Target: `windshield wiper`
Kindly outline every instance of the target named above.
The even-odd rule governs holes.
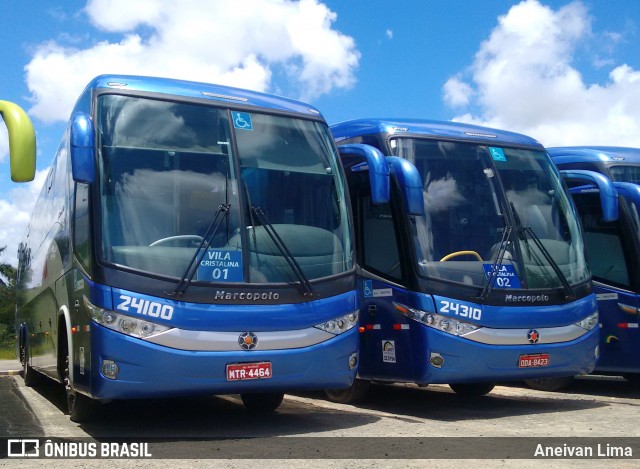
[[[524,227],[521,223],[520,219],[512,203],[510,203],[520,236],[525,242],[530,257],[532,257],[530,247],[529,248],[527,237],[530,237],[543,255],[556,274],[566,292],[566,299],[574,299],[575,295],[574,291],[556,262],[531,227]]]
[[[495,261],[492,263],[487,282],[479,298],[482,300],[486,300],[491,292],[498,276],[497,271],[497,266],[502,265],[503,260],[506,253],[508,244],[512,230],[511,226],[508,225],[504,227],[501,240],[500,245]]]
[[[205,255],[213,239],[222,223],[230,211],[230,204],[222,202],[219,206],[214,217],[206,231],[205,235],[202,239],[178,284],[172,292],[164,292],[170,297],[183,296],[192,281],[198,266]]]
[[[291,253],[284,242],[268,219],[262,208],[252,206],[251,209],[252,214],[256,217],[281,254],[287,262],[291,269],[298,279],[304,291],[303,296],[314,296],[315,294],[309,281],[295,257]]]

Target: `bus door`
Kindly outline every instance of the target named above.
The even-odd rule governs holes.
[[[403,273],[402,256],[398,241],[398,225],[395,221],[398,211],[392,210],[392,203],[373,204],[368,189],[359,193],[357,215],[360,245],[359,254],[359,264],[362,270],[360,283],[362,304],[360,325],[363,329],[361,336],[361,357],[359,373],[362,378],[413,381],[413,360],[414,354],[411,327],[416,327],[416,322],[411,322],[395,308],[394,303],[407,304],[407,291],[401,286],[406,284]]]
[[[592,272],[594,289],[598,299],[600,330],[600,357],[595,371],[610,372],[640,372],[640,333],[638,317],[639,306],[637,285],[638,267],[632,259],[638,259],[638,212],[635,203],[619,198],[620,208],[618,220],[610,222],[603,221],[599,196],[597,192],[572,193],[582,224],[588,263]]]

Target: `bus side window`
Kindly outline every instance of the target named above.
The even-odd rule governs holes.
[[[628,266],[624,253],[624,239],[621,227],[620,221],[612,222],[606,222],[602,220],[598,194],[574,194],[574,199],[582,224],[587,255],[587,260],[595,280],[624,287],[629,287],[630,283]]]
[[[393,217],[389,203],[376,205],[372,204],[370,196],[361,197],[362,240],[364,257],[362,266],[383,276],[398,280],[402,278],[397,240]]]

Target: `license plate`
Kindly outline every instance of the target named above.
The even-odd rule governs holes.
[[[258,363],[250,363],[228,364],[226,368],[227,376],[228,381],[260,379],[272,378],[272,368],[270,362],[260,362]]]
[[[538,367],[544,367],[549,365],[549,354],[532,354],[528,355],[521,355],[520,354],[518,368]]]

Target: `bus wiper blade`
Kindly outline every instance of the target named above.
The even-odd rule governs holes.
[[[514,217],[517,224],[519,235],[524,241],[527,247],[529,257],[532,257],[530,248],[528,242],[528,236],[532,239],[549,264],[556,274],[566,292],[566,299],[575,299],[575,294],[573,289],[562,272],[558,265],[552,257],[548,250],[544,246],[539,238],[535,233],[531,227],[524,227],[521,222],[512,202],[511,206]]]
[[[268,235],[287,262],[291,269],[298,279],[304,291],[304,296],[314,296],[315,294],[311,285],[298,262],[289,250],[267,217],[261,207],[251,207],[251,210],[265,230]]]
[[[512,226],[504,226],[503,232],[498,253],[494,262],[492,263],[487,282],[479,298],[482,300],[486,300],[489,296],[492,290],[498,276],[496,270],[497,266],[502,264],[505,255],[512,230]]]
[[[560,280],[565,290],[566,294],[566,299],[575,299],[575,294],[572,287],[567,280],[565,276],[549,252],[544,246],[539,238],[535,233],[530,227],[523,227],[522,229],[524,233],[529,235],[539,249],[547,260],[554,271]]]
[[[214,217],[206,231],[205,235],[198,246],[176,288],[171,292],[164,292],[170,297],[183,296],[192,281],[198,266],[205,255],[213,239],[222,223],[230,211],[230,204],[222,202],[219,206]]]

